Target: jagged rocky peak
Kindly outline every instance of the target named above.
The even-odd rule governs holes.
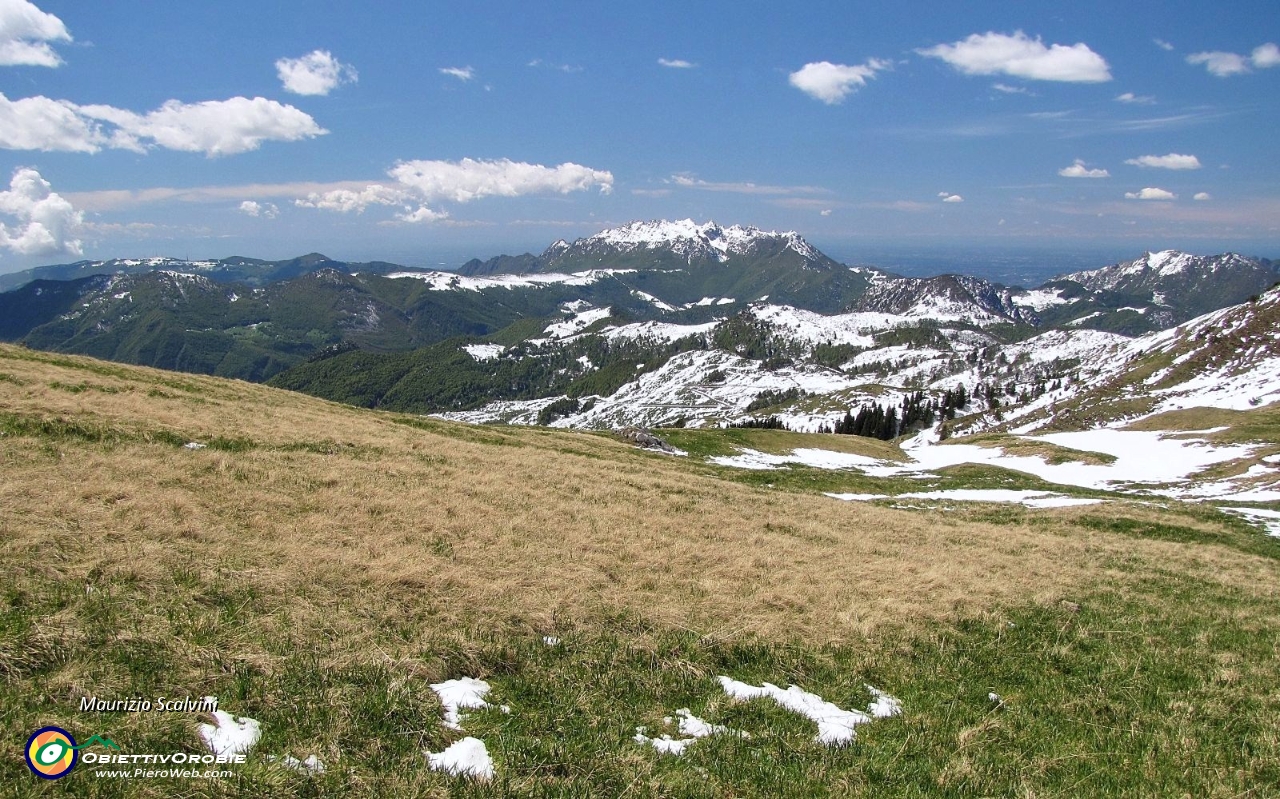
[[[641,249],[666,249],[689,258],[709,258],[723,262],[733,256],[751,254],[764,246],[780,244],[811,260],[818,260],[822,256],[795,232],[764,231],[753,226],[722,226],[713,221],[699,224],[690,219],[673,221],[663,220],[636,221],[578,240],[571,246],[558,249],[559,242],[547,251],[554,256],[568,251],[626,253]]]

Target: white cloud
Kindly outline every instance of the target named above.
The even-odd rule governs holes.
[[[186,104],[173,100],[144,115],[106,105],[80,106],[65,100],[54,100],[40,96],[10,101],[0,93],[0,149],[62,151],[93,153],[108,148],[145,152],[146,146],[158,146],[173,150],[203,152],[210,157],[256,150],[263,141],[294,141],[327,133],[308,115],[293,107],[262,98],[235,97],[228,100]]]
[[[824,217],[828,217],[832,215],[833,211],[832,209],[825,209],[820,212],[820,216]]]
[[[295,200],[295,206],[347,213],[351,212],[362,213],[371,205],[402,205],[408,202],[408,196],[401,190],[378,184],[371,184],[361,190],[343,188],[308,193],[307,198]]]
[[[946,203],[963,203],[964,201],[963,197],[957,194],[952,194],[943,190],[943,192],[939,192],[938,196]]]
[[[327,133],[307,114],[294,107],[263,98],[234,97],[224,101],[208,101],[191,104],[170,100],[156,110],[143,115],[109,106],[80,106],[77,111],[83,116],[112,123],[120,128],[113,137],[113,146],[137,149],[145,139],[167,149],[203,153],[209,157],[242,153],[258,149],[263,141],[295,141]]]
[[[765,185],[748,182],[711,182],[695,178],[688,174],[676,174],[671,177],[669,182],[681,187],[716,192],[757,195],[830,194],[830,190],[814,186],[787,186]]]
[[[295,202],[297,206],[342,212],[362,212],[371,205],[400,206],[401,210],[394,218],[403,222],[432,222],[448,218],[448,212],[431,209],[429,205],[444,201],[462,203],[494,196],[513,197],[543,193],[569,193],[598,187],[602,194],[611,193],[613,184],[613,174],[567,162],[554,167],[511,161],[507,159],[489,160],[463,159],[457,162],[420,160],[401,162],[387,172],[396,181],[396,185],[371,184],[360,190],[345,188],[313,192]]]
[[[1157,46],[1163,50],[1168,51],[1172,51],[1175,49],[1173,44],[1161,39],[1157,38],[1152,40]]]
[[[1153,104],[1156,99],[1152,96],[1140,96],[1130,92],[1126,92],[1114,98],[1118,102],[1129,104]]]
[[[20,99],[11,101],[0,92],[0,148],[14,150],[26,150],[84,152],[92,153],[109,144],[109,138],[102,133],[100,126],[79,114],[77,106],[67,101],[54,100],[41,96]]]
[[[1273,67],[1280,65],[1280,47],[1269,41],[1255,48],[1249,56],[1228,52],[1216,51],[1195,53],[1187,57],[1187,62],[1194,65],[1204,65],[1211,74],[1223,78],[1250,72],[1250,66],[1261,69]]]
[[[923,55],[942,59],[956,69],[968,75],[989,75],[1004,74],[1027,79],[1086,83],[1110,81],[1111,77],[1106,61],[1082,42],[1070,46],[1055,44],[1046,47],[1039,38],[1032,39],[1020,30],[1011,35],[997,33],[973,34],[964,40],[916,51]]]
[[[870,59],[864,64],[851,66],[831,63],[826,61],[810,63],[789,75],[789,83],[812,97],[830,105],[841,103],[847,96],[863,86],[878,72],[888,68],[891,63],[878,59]]]
[[[1246,73],[1250,71],[1245,57],[1234,53],[1214,51],[1197,53],[1187,56],[1187,63],[1194,65],[1203,64],[1210,73],[1218,77],[1228,77],[1232,75]]]
[[[435,211],[424,205],[412,210],[395,215],[396,220],[407,223],[426,223],[439,221],[449,218],[449,213],[442,211]]]
[[[1176,199],[1177,195],[1160,188],[1149,187],[1137,192],[1128,192],[1124,195],[1126,199],[1167,201]]]
[[[1106,169],[1100,168],[1091,169],[1086,166],[1084,161],[1080,159],[1076,159],[1072,165],[1059,170],[1058,175],[1070,178],[1105,178],[1110,177],[1109,173]]]
[[[243,213],[252,217],[260,217],[269,219],[273,219],[278,216],[279,210],[276,205],[269,203],[261,204],[255,201],[246,200],[240,204],[238,210]]]
[[[468,81],[474,78],[475,74],[474,70],[471,66],[461,67],[462,68],[454,67],[439,68],[439,73],[451,76],[463,81]]]
[[[603,195],[612,192],[613,178],[611,173],[569,163],[553,167],[507,160],[476,160],[467,158],[457,162],[425,160],[400,162],[387,173],[425,202],[448,201],[463,203],[491,196],[513,197],[539,193],[566,193],[598,187]]]
[[[1186,155],[1171,153],[1163,156],[1147,155],[1132,159],[1127,159],[1124,163],[1147,168],[1160,168],[1174,170],[1192,170],[1201,168],[1201,164],[1195,155]]]
[[[71,42],[72,38],[63,23],[57,16],[44,12],[26,0],[0,0],[0,66],[16,66],[20,65],[56,67],[64,62],[51,46],[50,42]]]
[[[576,65],[563,64],[548,62],[541,59],[534,59],[527,63],[528,67],[535,68],[542,67],[563,72],[567,74],[574,74],[583,72],[584,68],[580,66]]]
[[[1211,195],[1206,192],[1197,192],[1193,197],[1194,200],[1199,201],[1207,201],[1212,199]]]
[[[996,83],[991,87],[1000,92],[1008,94],[1030,94],[1030,91],[1024,87],[1016,87],[1001,83]]]
[[[1265,43],[1252,51],[1250,60],[1256,68],[1268,68],[1280,65],[1280,48],[1274,43]]]
[[[17,219],[16,226],[0,224],[0,246],[22,255],[82,254],[81,241],[72,237],[83,222],[83,213],[75,209],[69,201],[52,191],[52,187],[34,168],[19,168],[14,172],[8,191],[0,192],[0,214]]]
[[[697,64],[681,59],[673,59],[659,58],[657,61],[658,64],[665,67],[677,69],[691,69],[697,67]]]
[[[346,83],[355,83],[358,78],[357,72],[351,65],[342,63],[335,59],[328,50],[317,50],[298,58],[281,58],[275,62],[278,76],[286,91],[301,95],[326,95],[339,85]]]

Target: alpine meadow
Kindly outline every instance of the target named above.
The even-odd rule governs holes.
[[[1097,3],[851,9],[829,4],[469,4],[109,4],[0,0],[0,271],[0,781],[7,795],[109,797],[1280,797],[1280,165],[1275,146],[1280,17],[1263,2],[1214,9],[1176,1],[1134,11]]]

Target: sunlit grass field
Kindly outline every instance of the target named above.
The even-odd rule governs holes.
[[[354,409],[256,385],[144,369],[2,346],[0,362],[0,785],[17,795],[588,796],[1270,796],[1280,780],[1280,541],[1206,507],[1125,502],[1052,511],[977,504],[949,511],[834,501],[821,491],[916,491],[936,483],[803,469],[747,474],[706,464],[703,455],[806,446],[802,436],[761,431],[673,431],[685,458],[643,452],[603,434],[464,425]],[[105,780],[83,764],[53,785],[34,778],[23,762],[22,745],[34,729],[54,723],[81,737],[101,733],[128,751],[201,751],[198,714],[80,713],[80,698],[218,696],[223,709],[261,722],[262,738],[230,780]],[[844,708],[866,707],[870,684],[902,700],[903,714],[860,727],[851,747],[817,744],[814,724],[767,701],[731,702],[718,677],[798,686]],[[700,739],[679,758],[633,741],[637,726],[658,734],[678,707],[747,735]],[[426,757],[467,735],[485,740],[497,775],[489,782],[428,770]],[[488,680],[496,709],[474,711],[450,731],[430,683],[466,676]],[[943,487],[1039,487],[1039,481],[1000,470],[957,467],[936,482]],[[316,754],[326,765],[324,774],[298,773],[266,758]],[[878,458],[895,458],[893,445],[842,438],[838,446]]]

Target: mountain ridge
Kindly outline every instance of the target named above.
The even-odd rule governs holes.
[[[799,426],[825,423],[836,410],[921,388],[940,389],[964,373],[967,387],[1031,403],[1071,374],[1071,362],[1084,362],[1123,342],[1262,295],[1276,276],[1275,263],[1231,253],[1203,257],[1168,250],[1094,270],[1069,273],[1031,290],[964,275],[907,278],[874,268],[842,266],[810,246],[798,234],[681,220],[638,222],[546,248],[543,255],[502,256],[458,272],[415,270],[386,263],[348,264],[314,253],[274,263],[241,256],[206,262],[136,259],[82,264],[123,265],[122,272],[63,281],[39,279],[0,295],[0,339],[139,364],[264,381],[344,401],[419,413],[464,413],[470,421],[557,421],[569,424],[702,424],[741,421],[774,392],[802,392],[776,408]],[[229,281],[240,270],[253,280]]]

